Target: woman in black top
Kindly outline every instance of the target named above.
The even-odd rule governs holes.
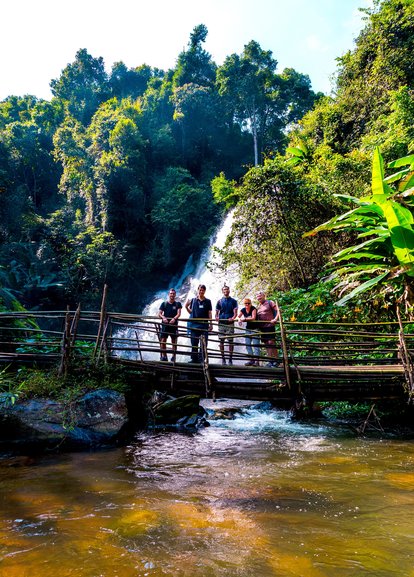
[[[255,322],[257,317],[257,309],[252,304],[251,299],[245,297],[244,302],[244,308],[241,309],[238,316],[240,324],[242,322],[246,322],[245,337],[245,343],[248,355],[256,358],[253,358],[244,364],[247,366],[259,366],[260,346],[260,341],[257,329],[257,323]]]

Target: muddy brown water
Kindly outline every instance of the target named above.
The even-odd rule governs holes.
[[[157,431],[139,434],[128,447],[108,451],[32,457],[0,458],[0,577],[130,577],[135,576],[170,577],[254,577],[414,577],[414,448],[412,440],[393,437],[357,438],[348,429],[326,424],[301,425],[292,423],[286,413],[251,410],[232,421],[212,421],[211,426],[194,435]]]

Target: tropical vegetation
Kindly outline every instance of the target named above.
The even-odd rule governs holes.
[[[337,280],[331,287],[336,305],[349,305],[349,311],[360,308],[361,299],[395,310],[397,302],[404,302],[406,314],[411,315],[412,298],[413,220],[414,85],[412,58],[414,43],[414,4],[408,0],[376,0],[371,9],[364,9],[365,26],[356,41],[355,49],[338,59],[338,70],[333,94],[318,100],[313,108],[289,129],[287,149],[267,156],[261,166],[252,167],[232,190],[222,180],[216,183],[216,197],[224,203],[235,203],[234,226],[223,254],[225,266],[237,266],[241,274],[241,285],[247,293],[264,286],[270,293],[305,291],[321,282]]]
[[[166,285],[192,255],[199,255],[226,209],[234,208],[234,225],[221,256],[224,267],[237,267],[240,277],[239,293],[247,293],[263,287],[268,293],[309,295],[310,308],[315,304],[314,291],[332,290],[332,303],[381,313],[403,301],[406,314],[411,316],[414,242],[413,231],[414,74],[412,64],[414,45],[414,6],[411,0],[375,0],[372,7],[363,9],[365,24],[352,50],[338,58],[338,68],[331,96],[313,93],[309,77],[289,68],[278,73],[275,56],[252,39],[239,54],[229,55],[219,67],[204,47],[208,31],[203,23],[194,28],[173,69],[165,71],[143,64],[131,69],[118,61],[107,74],[103,60],[82,49],[51,84],[53,96],[50,102],[31,96],[11,96],[0,103],[0,278],[2,307],[7,308],[16,297],[27,307],[48,307],[81,302],[84,308],[97,305],[105,281],[118,308],[137,310],[149,291]]]
[[[115,63],[107,74],[102,57],[93,57],[84,48],[78,51],[74,61],[66,66],[59,77],[51,80],[52,100],[47,102],[30,95],[23,97],[10,96],[0,103],[0,247],[1,285],[28,307],[54,307],[81,302],[84,308],[98,305],[104,282],[110,285],[109,298],[116,298],[112,305],[125,310],[141,308],[148,291],[164,287],[192,254],[199,254],[221,218],[222,210],[213,197],[210,181],[222,172],[232,180],[240,179],[246,166],[261,162],[264,153],[284,149],[287,141],[286,128],[313,106],[319,96],[312,91],[309,77],[289,68],[278,74],[276,59],[255,41],[248,42],[241,55],[233,54],[219,67],[204,48],[208,28],[201,24],[192,29],[187,47],[178,56],[176,66],[167,72],[144,64],[129,69],[123,62]]]

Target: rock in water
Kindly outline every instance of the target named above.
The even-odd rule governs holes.
[[[154,420],[156,424],[163,424],[167,425],[183,423],[182,419],[195,416],[196,417],[205,415],[204,409],[199,404],[201,398],[197,395],[187,395],[174,399],[170,399],[160,404],[154,408]]]
[[[102,389],[85,394],[73,403],[67,404],[48,399],[35,399],[18,401],[13,405],[2,403],[0,398],[0,446],[9,448],[14,447],[52,448],[57,446],[67,448],[86,448],[99,445],[105,445],[114,443],[128,423],[128,413],[124,395],[110,390]]]

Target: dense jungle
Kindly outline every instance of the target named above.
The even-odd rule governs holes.
[[[97,308],[104,283],[108,283],[111,309],[139,311],[148,293],[166,286],[191,254],[198,256],[225,212],[235,206],[233,229],[222,255],[225,268],[238,268],[241,293],[263,287],[280,298],[289,316],[296,318],[299,309],[305,320],[351,314],[356,318],[392,314],[396,301],[404,301],[406,314],[411,315],[413,191],[414,108],[413,91],[414,7],[411,0],[376,0],[372,9],[364,9],[365,25],[352,50],[339,58],[331,96],[313,92],[310,77],[291,68],[277,71],[277,57],[253,40],[246,44],[241,54],[230,54],[219,67],[203,47],[209,30],[202,23],[192,30],[186,48],[178,55],[174,69],[163,71],[142,63],[133,69],[118,61],[107,73],[103,60],[80,48],[75,57],[51,83],[53,97],[49,102],[32,96],[6,98],[0,105],[0,306],[52,309],[81,302],[84,308]],[[403,254],[387,211],[395,213],[407,251]],[[351,295],[345,313],[332,304]],[[383,189],[371,192],[374,171]],[[383,194],[383,205],[370,201],[371,194]],[[334,220],[351,211],[353,218]]]
[[[102,58],[82,48],[51,83],[52,99],[10,95],[0,103],[0,307],[3,353],[0,375],[0,577],[132,577],[298,577],[413,577],[413,498],[414,293],[414,0],[372,0],[371,8],[363,8],[364,24],[352,50],[338,57],[330,95],[314,92],[309,76],[292,68],[278,69],[278,56],[247,37],[243,50],[216,64],[204,46],[209,33],[204,23],[194,27],[172,70],[161,70],[143,62],[129,68],[120,60],[108,71]],[[209,365],[207,334],[199,337],[202,357],[187,365],[195,347],[184,324],[178,340],[184,358],[158,358],[165,352],[158,322],[137,323],[145,304],[163,302],[153,294],[175,284],[191,256],[196,263],[217,231],[231,224],[203,270],[236,271],[231,289],[240,302],[260,289],[277,302],[274,319],[282,353],[263,339],[252,364],[243,349],[233,366],[229,342],[227,365],[216,334]],[[232,398],[224,398],[211,387],[226,381]],[[268,396],[247,396],[246,382],[251,372],[255,394],[264,390]],[[319,382],[332,395],[316,397]],[[285,326],[293,337],[287,352]],[[283,405],[276,404],[277,393],[286,394]],[[189,387],[192,382],[200,386],[196,395]],[[387,375],[393,389],[384,390]]]

